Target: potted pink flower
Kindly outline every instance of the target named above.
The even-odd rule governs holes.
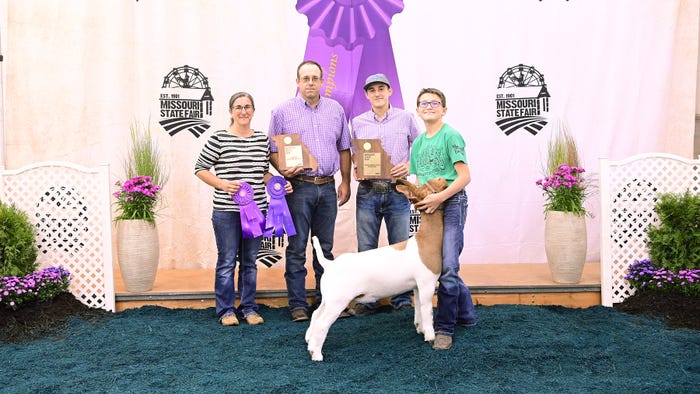
[[[588,183],[584,177],[585,169],[579,165],[579,156],[575,141],[566,128],[560,124],[553,137],[549,142],[547,162],[547,176],[535,182],[541,188],[546,199],[544,206],[545,210],[545,250],[551,274],[554,281],[560,283],[571,284],[579,282],[585,262],[587,247],[587,238],[585,218],[587,212],[583,205],[588,191]]]
[[[143,292],[151,290],[155,281],[159,256],[159,242],[155,216],[155,206],[160,200],[160,193],[167,179],[161,155],[156,142],[151,138],[150,129],[133,122],[131,129],[131,148],[130,153],[124,165],[125,172],[128,178],[124,183],[119,182],[115,184],[120,188],[114,194],[116,199],[117,213],[115,220],[117,224],[117,255],[122,279],[129,292]]]

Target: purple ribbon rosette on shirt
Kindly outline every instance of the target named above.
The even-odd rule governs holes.
[[[263,234],[264,216],[254,200],[254,191],[251,185],[241,180],[238,192],[232,196],[232,200],[238,204],[240,208],[240,214],[243,237],[247,239],[255,238]]]
[[[290,212],[285,198],[286,192],[285,188],[286,180],[280,176],[273,176],[268,182],[266,188],[270,198],[267,216],[265,226],[265,236],[270,238],[273,234],[279,238],[286,232],[288,236],[295,236],[296,232]]]
[[[323,74],[324,84],[321,89],[321,95],[335,99],[342,105],[348,119],[367,111],[371,107],[363,91],[365,79],[371,74],[384,73],[390,81],[393,92],[389,103],[398,108],[404,108],[389,30],[393,15],[402,11],[404,7],[402,0],[298,0],[296,6],[297,11],[307,16],[310,29],[306,45],[305,60],[316,60],[324,69]]]

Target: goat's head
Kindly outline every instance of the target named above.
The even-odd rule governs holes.
[[[447,188],[447,181],[443,178],[434,178],[429,180],[419,187],[409,181],[402,179],[397,179],[397,190],[405,195],[410,202],[414,204],[423,200],[427,195],[439,192]]]

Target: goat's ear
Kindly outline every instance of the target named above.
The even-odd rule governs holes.
[[[404,186],[415,188],[417,187],[415,184],[405,179],[401,178],[397,178],[396,181],[397,184],[400,184]]]
[[[397,183],[396,187],[397,191],[403,194],[408,198],[409,198],[412,193],[411,192],[409,188],[405,185],[398,185]]]
[[[398,180],[397,178],[397,183],[396,190],[403,194],[410,200],[415,199],[415,197],[414,193],[417,188],[414,184],[406,180],[399,178]]]

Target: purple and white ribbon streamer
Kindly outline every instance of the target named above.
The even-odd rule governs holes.
[[[296,235],[296,231],[293,222],[285,197],[286,191],[284,187],[287,181],[282,176],[273,176],[268,182],[266,188],[270,198],[267,216],[265,226],[265,236],[270,237],[273,235],[280,237],[286,232],[288,237]]]
[[[251,185],[242,181],[240,183],[240,188],[237,193],[232,196],[233,201],[239,205],[243,238],[250,239],[263,235],[264,217],[260,209],[254,201],[254,191]]]

